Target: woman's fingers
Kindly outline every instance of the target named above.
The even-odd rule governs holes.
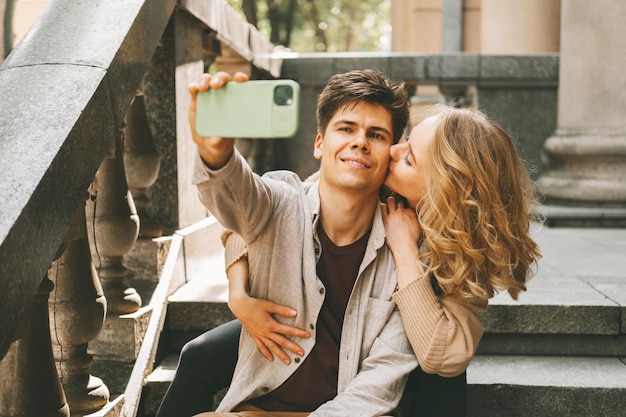
[[[304,350],[297,344],[289,339],[278,333],[274,333],[271,338],[271,341],[275,343],[283,348],[288,350],[300,356],[304,356]]]
[[[391,196],[387,198],[387,202],[386,204],[388,212],[399,211],[401,211],[405,209],[405,204],[403,200],[401,199],[396,199],[395,197]]]
[[[268,349],[276,356],[285,363],[288,364],[291,362],[291,358],[289,356],[286,352],[286,350],[290,351],[294,353],[299,356],[304,356],[304,350],[298,345],[286,338],[279,334],[276,333],[271,336],[271,339],[265,340],[265,347]]]
[[[271,340],[268,340],[266,345],[271,352],[275,355],[282,361],[286,364],[290,364],[291,360],[287,353],[281,348],[278,344]]]
[[[298,337],[303,338],[309,338],[310,334],[308,331],[292,326],[278,322],[276,324],[273,330],[277,333],[283,335]]]
[[[273,361],[274,358],[272,354],[269,350],[267,345],[261,338],[254,336],[252,336],[253,340],[256,345],[258,350],[262,353],[264,357],[270,361]]]
[[[295,317],[297,313],[295,310],[290,307],[284,306],[271,302],[267,302],[268,308],[267,306],[268,311],[274,314],[277,314],[286,317]]]

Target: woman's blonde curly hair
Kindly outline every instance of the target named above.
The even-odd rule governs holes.
[[[531,206],[535,201],[532,181],[518,153],[513,138],[501,127],[477,110],[444,107],[437,110],[439,121],[430,149],[429,168],[427,172],[427,192],[419,206],[419,218],[424,234],[424,243],[429,250],[420,256],[430,276],[434,276],[445,294],[456,298],[473,297],[488,299],[501,290],[507,290],[514,300],[520,292],[526,290],[525,284],[541,254],[537,244],[529,235]]]

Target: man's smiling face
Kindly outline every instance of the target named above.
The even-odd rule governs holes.
[[[350,102],[339,108],[330,121],[323,135],[318,133],[315,142],[314,156],[321,161],[320,180],[332,187],[346,191],[353,191],[369,193],[378,191],[384,180],[389,166],[389,152],[393,141],[392,118],[390,112],[379,104],[367,102]]]

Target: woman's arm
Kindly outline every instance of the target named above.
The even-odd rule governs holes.
[[[298,355],[304,355],[303,349],[286,336],[299,337],[311,337],[307,331],[281,323],[274,318],[273,314],[288,317],[293,317],[298,313],[290,307],[280,305],[267,300],[250,297],[248,292],[249,274],[247,256],[245,250],[245,243],[239,235],[226,231],[222,237],[225,244],[226,271],[229,282],[229,291],[228,306],[251,336],[259,350],[268,360],[272,361],[275,355],[284,362],[290,364],[290,359],[283,349],[287,349]]]
[[[428,279],[416,281],[393,295],[398,306],[406,333],[422,369],[428,373],[438,374],[445,377],[450,377],[458,375],[465,371],[474,355],[483,333],[482,325],[478,319],[477,314],[486,310],[487,301],[479,300],[465,302],[447,297],[437,297]]]
[[[421,227],[417,219],[416,213],[413,209],[405,208],[403,201],[398,201],[393,197],[388,197],[387,204],[383,206],[382,211],[386,237],[386,243],[394,258],[399,289],[403,289],[414,281],[424,279],[424,268],[422,264],[418,259],[420,254],[419,249],[418,242],[422,233]]]
[[[418,242],[421,232],[415,211],[411,209],[406,209],[392,197],[388,201],[383,213],[387,244],[394,257],[399,290],[393,296],[399,308],[405,330],[421,367],[426,373],[436,373],[442,376],[456,376],[466,369],[474,355],[483,332],[481,324],[476,314],[486,310],[487,305],[485,301],[475,300],[462,301],[443,296],[439,298],[435,293],[430,280],[425,276],[423,264],[418,260],[419,252]]]

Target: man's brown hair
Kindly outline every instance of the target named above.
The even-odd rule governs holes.
[[[379,104],[389,111],[392,118],[393,138],[394,144],[400,139],[407,125],[409,115],[408,106],[408,97],[402,82],[393,82],[377,70],[356,70],[345,73],[333,75],[320,95],[318,99],[316,115],[318,128],[318,133],[324,134],[328,124],[339,108],[350,103],[366,102]]]

